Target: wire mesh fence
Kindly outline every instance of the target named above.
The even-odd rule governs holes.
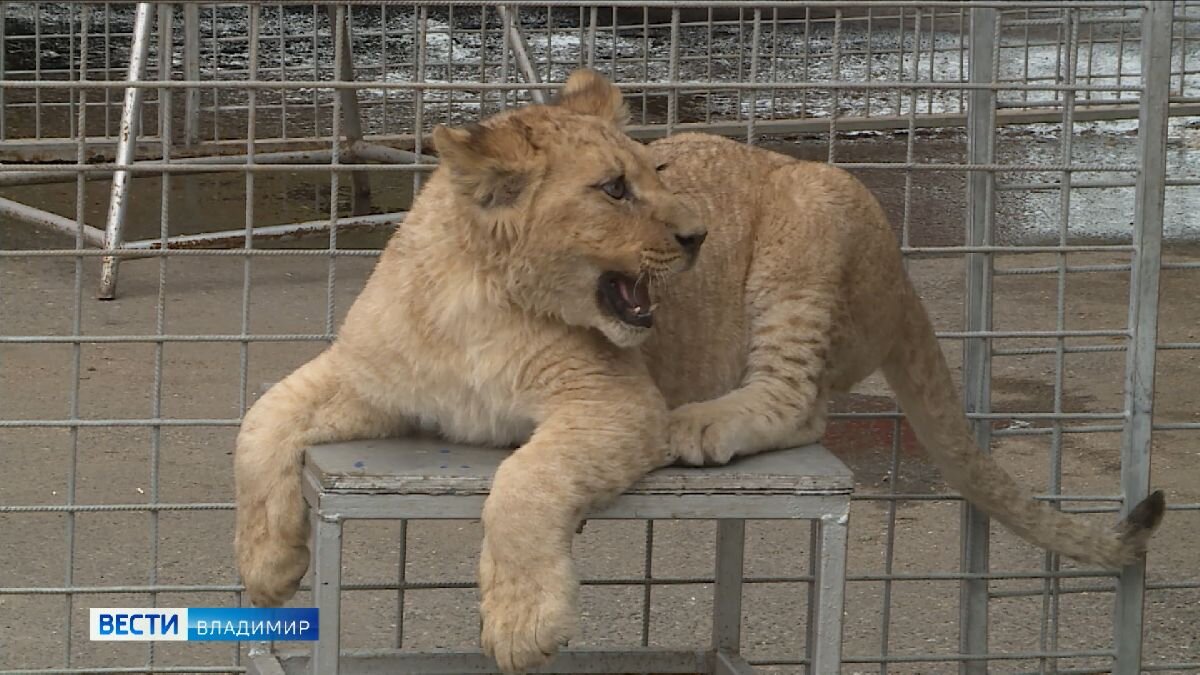
[[[865,181],[883,202],[952,364],[961,369],[964,400],[982,441],[1041,496],[1062,508],[1110,518],[1153,486],[1166,488],[1170,512],[1145,569],[1113,577],[1041,553],[967,511],[925,461],[881,381],[836,402],[826,443],[856,470],[845,636],[845,672],[1200,672],[1197,455],[1200,335],[1200,179],[1194,158],[1200,143],[1200,2],[611,2],[517,1],[506,3],[0,3],[0,668],[0,672],[244,672],[246,646],[90,643],[85,630],[88,606],[234,606],[243,602],[232,559],[231,448],[241,416],[255,396],[324,347],[436,158],[428,138],[434,124],[463,124],[511,106],[544,100],[576,66],[594,66],[620,84],[633,113],[630,133],[646,139],[687,130],[724,134],[802,158],[842,165]],[[478,628],[473,585],[477,522],[349,523],[342,630],[346,647],[396,646],[413,649],[474,645]],[[584,641],[590,645],[689,645],[710,630],[713,524],[657,521],[588,523],[575,546],[584,589]],[[802,672],[810,534],[805,524],[749,522],[742,653],[765,672]]]

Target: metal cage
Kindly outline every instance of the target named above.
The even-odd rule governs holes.
[[[709,2],[503,2],[0,2],[0,673],[245,672],[246,645],[88,642],[88,606],[234,606],[244,602],[232,558],[232,447],[241,416],[255,396],[328,344],[386,240],[437,160],[428,140],[433,125],[466,123],[514,105],[545,100],[578,65],[594,66],[620,84],[634,113],[630,133],[644,140],[688,130],[726,135],[803,158],[834,163],[860,176],[882,200],[953,365],[961,370],[964,403],[982,444],[1056,507],[1111,520],[1155,486],[1166,489],[1170,512],[1145,567],[1109,576],[1034,550],[965,506],[924,461],[884,385],[874,380],[836,402],[826,443],[856,471],[844,637],[845,672],[1200,673],[1199,480],[1196,458],[1200,285],[1200,80],[1199,3],[1080,0]],[[348,525],[342,635],[347,646],[422,649],[475,644],[473,575],[478,523],[413,521]],[[591,523],[578,540],[586,645],[670,645],[710,631],[714,524],[699,522]],[[804,671],[805,588],[812,582],[807,524],[748,522],[741,652],[765,673]]]

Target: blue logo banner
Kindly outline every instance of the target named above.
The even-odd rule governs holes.
[[[189,641],[227,641],[250,640],[302,641],[318,640],[319,630],[318,608],[187,608],[187,632]]]
[[[94,608],[90,608],[90,640],[97,641],[316,641],[319,635],[319,617],[317,608]]]

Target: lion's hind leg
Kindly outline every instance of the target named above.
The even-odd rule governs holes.
[[[672,454],[681,462],[692,465],[723,464],[736,456],[807,444],[819,440],[824,433],[828,392],[826,370],[835,301],[834,293],[818,287],[784,290],[770,284],[767,290],[751,300],[752,321],[746,371],[740,387],[714,399],[684,404],[671,412],[670,439]]]
[[[309,564],[308,542],[309,524],[301,493],[302,451],[312,444],[388,435],[398,425],[364,400],[343,379],[332,353],[326,351],[269,389],[247,412],[237,439],[235,473],[237,507],[235,545],[239,570],[254,606],[279,606],[292,597]]]

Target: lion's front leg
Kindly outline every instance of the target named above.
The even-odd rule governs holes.
[[[670,444],[673,458],[684,464],[698,466],[726,464],[735,457],[755,454],[769,450],[806,445],[821,440],[826,426],[825,400],[815,397],[810,406],[780,404],[775,397],[765,394],[758,388],[744,387],[716,399],[685,404],[670,412]]]
[[[576,633],[578,619],[577,584],[570,555],[572,536],[590,509],[622,492],[648,472],[666,463],[665,404],[647,377],[638,380],[638,389],[630,391],[628,377],[622,383],[605,382],[589,387],[573,386],[564,397],[549,404],[548,413],[528,443],[514,452],[498,469],[482,515],[484,538],[479,571],[482,622],[481,645],[505,673],[521,672],[544,663]]]
[[[389,418],[366,402],[344,380],[332,352],[326,351],[269,389],[247,412],[238,436],[234,465],[237,501],[235,546],[239,571],[254,606],[280,606],[294,594],[310,563],[307,542],[309,524],[301,493],[301,474],[303,450],[312,444],[384,436],[399,429],[398,421]]]
[[[521,672],[546,662],[578,632],[577,581],[570,556],[570,539],[562,534],[563,527],[556,523],[557,514],[548,513],[515,521],[514,516],[517,512],[528,514],[530,510],[503,498],[489,497],[484,519],[485,533],[480,557],[479,576],[482,621],[481,644],[485,652],[493,657],[504,673]]]
[[[682,463],[693,465],[722,465],[737,456],[813,443],[820,439],[825,430],[828,391],[826,372],[835,295],[818,289],[804,289],[786,293],[784,284],[777,284],[764,291],[751,308],[754,313],[746,373],[741,386],[718,398],[681,405],[670,413],[670,443],[672,455]]]

